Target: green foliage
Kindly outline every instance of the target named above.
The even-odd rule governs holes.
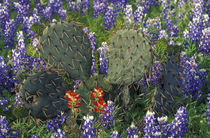
[[[201,69],[203,69],[207,70],[208,74],[210,71],[210,56],[206,55],[201,56],[201,55],[200,53],[197,57],[197,62],[200,64],[198,64]],[[207,78],[209,78],[209,73],[208,76]]]
[[[24,108],[18,106],[12,109],[12,113],[16,118],[17,119],[26,117],[28,115],[28,111]]]
[[[177,27],[178,25],[180,32],[180,36],[181,34],[184,30],[185,30],[187,26],[190,21],[189,17],[192,12],[193,7],[190,3],[192,2],[188,1],[187,0],[187,4],[184,5],[181,10],[175,9],[176,15],[174,19],[176,21]],[[177,13],[184,14],[183,20],[182,20],[178,17]]]
[[[197,54],[196,50],[197,52],[197,48],[195,42],[194,42],[191,40],[186,40],[187,45],[187,49],[186,47],[185,51],[188,57],[190,57],[194,55],[196,52]]]
[[[54,132],[51,132],[47,134],[46,131],[47,133],[47,129],[45,125],[46,124],[39,125],[39,128],[36,124],[35,120],[27,120],[27,118],[21,118],[23,119],[18,119],[12,122],[11,124],[11,128],[12,130],[16,130],[20,135],[21,138],[26,137],[31,137],[34,133],[37,136],[41,138],[43,137],[48,138],[50,138],[53,133]]]
[[[162,62],[166,61],[167,56],[166,58],[166,52],[168,48],[168,43],[165,39],[161,39],[159,40],[158,40],[156,45],[155,46],[154,52],[156,55],[160,55],[160,61]]]
[[[6,90],[4,88],[2,92],[5,97],[6,98],[0,97],[0,99],[4,99],[9,100],[9,103],[5,104],[5,106],[9,108],[9,111],[5,111],[4,108],[5,107],[0,106],[0,115],[7,116],[7,120],[10,121],[14,121],[15,119],[15,117],[12,112],[14,100],[14,97],[11,92],[9,92]]]
[[[45,28],[46,28],[43,24],[35,23],[31,26],[31,28],[30,29],[35,33],[41,36],[42,35]]]
[[[148,14],[147,12],[148,16],[146,17],[151,18],[159,17],[162,11],[162,7],[159,5],[154,6],[152,5],[149,9]]]
[[[179,36],[174,38],[174,42],[176,42],[176,44],[174,45],[167,46],[169,47],[167,48],[168,54],[169,56],[173,55],[180,56],[178,55],[182,52],[180,51],[183,51],[183,47],[182,47],[184,42],[183,38],[182,38]]]
[[[205,114],[207,109],[206,108],[206,104],[200,103],[199,104],[198,100],[194,101],[190,100],[192,99],[191,97],[185,102],[187,102],[188,116],[189,119],[188,124],[189,130],[187,136],[194,135],[198,135],[202,137],[209,137],[210,135],[210,130],[207,128],[209,128],[206,120],[206,116],[203,115]]]
[[[26,48],[26,53],[30,56],[36,58],[40,57],[38,55],[38,54],[32,45],[28,45]]]

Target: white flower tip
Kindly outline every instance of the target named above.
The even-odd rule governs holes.
[[[148,110],[146,114],[146,116],[153,116],[155,113]]]
[[[55,23],[58,21],[55,19],[53,19],[52,22]]]

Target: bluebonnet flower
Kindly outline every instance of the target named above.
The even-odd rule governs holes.
[[[178,36],[179,30],[178,26],[175,25],[176,21],[174,23],[173,18],[174,16],[175,18],[175,12],[173,4],[172,6],[172,1],[168,0],[161,0],[161,4],[163,8],[162,13],[163,20],[162,20],[165,24],[166,28],[166,32],[167,32],[169,38],[168,43],[169,41],[169,45],[173,45],[175,44],[174,39],[174,38]]]
[[[144,118],[145,123],[143,124],[145,124],[144,131],[145,135],[143,137],[145,138],[150,137],[155,133],[155,129],[156,123],[155,124],[156,119],[154,115],[155,115],[155,113],[150,111],[147,111],[146,116]]]
[[[52,21],[52,14],[58,14],[62,21],[65,17],[66,12],[62,7],[62,0],[49,0],[48,3],[47,7],[44,9],[43,13],[44,17],[50,21],[51,23]]]
[[[155,127],[155,131],[154,136],[159,136],[160,138],[165,137],[169,136],[168,135],[168,132],[170,128],[169,129],[169,125],[166,124],[168,117],[166,116],[164,117],[159,117],[157,118],[159,125]]]
[[[74,1],[70,0],[68,1],[69,11],[74,11],[78,12],[80,10],[81,2],[81,1],[74,2],[76,1]]]
[[[7,66],[5,58],[2,56],[0,56],[0,77],[1,75],[0,80],[0,95],[2,95],[3,97],[2,90],[2,89],[6,89],[6,90],[10,91],[14,89],[14,82],[11,75],[10,74],[9,66]]]
[[[28,33],[27,34],[27,37],[29,37],[33,38],[36,34],[31,30],[30,31],[31,26],[35,23],[37,23],[41,24],[41,19],[38,15],[38,10],[35,8],[33,11],[33,15],[29,17],[23,17],[23,21],[22,25],[24,32]]]
[[[10,17],[9,2],[10,1],[4,1],[3,5],[1,2],[0,5],[0,29],[1,27],[3,31],[4,30],[6,23],[6,21],[9,21]]]
[[[138,138],[137,132],[135,131],[137,131],[137,127],[135,126],[133,122],[132,122],[131,126],[127,128],[127,138]]]
[[[156,6],[158,3],[158,1],[156,0],[136,0],[136,6],[139,7],[137,6],[142,6],[144,10],[143,13],[147,13],[150,7],[150,6],[154,5],[152,6]]]
[[[12,59],[13,65],[12,69],[14,74],[16,75],[18,71],[18,70],[22,70],[21,64],[22,65],[24,64],[20,62],[22,61],[20,60],[25,60],[23,59],[27,57],[25,49],[25,45],[23,33],[22,31],[21,31],[17,33],[17,40],[18,42],[15,50],[12,50],[12,54],[13,60]],[[15,80],[16,80],[16,78],[12,78]]]
[[[83,32],[87,34],[89,33],[89,31],[88,27],[84,27],[86,28],[83,28]]]
[[[84,0],[82,1],[81,12],[84,14],[82,15],[86,15],[88,12],[89,6],[90,8],[90,4],[89,0]]]
[[[142,6],[138,6],[133,15],[134,19],[135,20],[137,25],[141,22],[143,22],[145,15],[144,11],[144,7]]]
[[[20,134],[16,131],[11,131],[11,136],[8,138],[16,138],[20,137]]]
[[[15,95],[15,100],[14,104],[15,108],[17,106],[23,107],[23,105],[21,101],[20,92],[17,92]]]
[[[88,28],[84,28],[83,31],[85,33],[86,33],[91,44],[92,52],[92,62],[91,71],[92,75],[94,73],[96,73],[96,69],[95,64],[96,60],[95,62],[95,54],[97,42],[96,44],[95,39],[95,32],[89,32],[89,29]]]
[[[115,15],[114,10],[112,6],[108,6],[104,16],[104,25],[107,30],[111,29],[112,26],[114,26],[115,19]]]
[[[146,22],[144,26],[145,26],[144,30],[143,30],[145,33],[150,35],[152,40],[156,40],[155,39],[157,40],[160,33],[160,30],[162,30],[161,22],[159,17],[155,17],[157,18],[151,19],[149,18]]]
[[[121,12],[119,11],[123,12],[126,7],[126,5],[128,5],[129,0],[109,0],[109,2],[114,6],[114,10],[115,8],[117,13],[117,11]]]
[[[16,31],[16,24],[14,20],[15,19],[9,19],[9,21],[6,21],[6,23],[5,27],[3,31],[4,39],[5,48],[10,48],[14,46],[14,35]]]
[[[107,101],[108,105],[109,106],[104,107],[104,109],[106,112],[102,114],[102,117],[101,122],[103,123],[103,127],[106,127],[111,128],[112,127],[113,119],[113,115],[112,115],[114,110],[116,109],[113,107],[113,104],[115,104],[111,101]]]
[[[206,116],[206,120],[209,127],[210,125],[210,94],[208,94],[207,100],[208,100],[206,108],[207,108],[207,110],[205,114],[204,115]]]
[[[200,40],[201,39],[201,35],[202,27],[200,24],[201,20],[200,18],[193,17],[193,21],[190,21],[187,27],[189,28],[188,34],[189,38],[193,40],[193,41],[197,40]]]
[[[8,126],[8,121],[6,120],[6,116],[4,116],[0,115],[0,137],[7,137],[9,133],[8,133],[10,129]]]
[[[175,15],[175,11],[173,10],[173,6],[171,6],[172,1],[168,0],[165,1],[161,1],[161,3],[163,7],[162,13],[163,21],[164,23],[165,21],[166,30],[169,37],[169,41],[168,39],[169,45],[174,45],[175,43],[173,39],[178,36],[179,30],[178,26],[174,25],[177,22],[173,22],[172,17],[176,16]]]
[[[204,28],[208,28],[209,26],[209,15],[207,14],[203,14],[203,24]]]
[[[113,133],[108,137],[111,138],[120,138],[120,136],[117,131],[113,131]]]
[[[93,11],[94,9],[93,14],[93,18],[97,18],[99,14],[102,14],[100,13],[104,14],[106,11],[107,6],[105,1],[101,0],[94,0],[93,3]]]
[[[18,24],[23,22],[23,18],[28,16],[30,13],[30,5],[28,4],[23,3],[19,2],[13,2],[14,11],[15,9],[17,11],[16,22]]]
[[[160,79],[160,74],[163,69],[162,65],[160,61],[155,61],[152,66],[152,70],[151,79],[152,83],[154,86],[157,85]]]
[[[78,85],[83,81],[81,80],[75,80],[74,83],[75,81],[74,87],[74,91],[76,91],[78,87]]]
[[[43,17],[44,17],[49,20],[51,20],[52,16],[52,8],[50,7],[46,7],[43,11]]]
[[[187,119],[188,112],[186,111],[186,107],[180,107],[177,111],[176,115],[175,113],[175,118],[170,125],[171,126],[170,131],[170,135],[173,137],[184,137],[184,136],[187,132],[187,125],[188,117]]]
[[[177,37],[178,36],[179,28],[175,25],[171,23],[165,25],[168,27],[166,27],[167,31],[169,37]]]
[[[154,115],[156,113],[148,111],[145,117],[144,118],[145,122],[144,133],[145,133],[143,137],[146,138],[151,137],[164,138],[169,136],[174,137],[184,137],[184,136],[187,132],[187,123],[188,119],[187,116],[188,112],[186,111],[186,107],[180,107],[177,111],[176,115],[175,113],[175,118],[170,124],[166,124],[167,120],[167,116],[163,117],[157,119],[158,120],[158,124],[154,121],[156,121],[156,118],[155,119]]]
[[[202,34],[201,39],[199,43],[199,48],[197,49],[203,53],[207,53],[205,54],[210,55],[210,39],[209,41],[210,35],[210,27],[209,27],[207,28],[206,28],[202,30]]]
[[[107,55],[106,55],[109,50],[108,46],[106,42],[102,42],[101,48],[100,46],[98,49],[96,50],[98,50],[100,54],[99,58],[100,64],[100,71],[105,74],[107,74],[108,66],[108,59]]]
[[[180,0],[177,3],[178,4],[178,16],[183,21],[183,18],[185,14],[185,5],[186,5],[186,0]],[[180,11],[182,11],[180,12]],[[182,13],[181,13],[182,12]]]
[[[37,10],[38,10],[38,14],[41,15],[43,15],[43,11],[45,7],[44,6],[41,2],[40,0],[35,0],[34,4]]]
[[[6,104],[10,103],[9,102],[9,100],[4,99],[0,99],[0,106],[4,107],[5,112],[6,111],[10,110],[9,109]]]
[[[38,136],[34,135],[32,135],[31,138],[38,138]]]
[[[125,20],[126,26],[131,25],[133,25],[131,24],[135,21],[134,20],[133,14],[132,5],[126,5],[125,12],[125,16],[126,16]]]
[[[168,35],[166,31],[164,30],[160,30],[160,35],[159,33],[158,39],[167,39],[168,37]]]
[[[35,36],[32,40],[32,45],[35,50],[38,51],[38,47],[39,41]]]
[[[97,134],[95,132],[96,128],[93,128],[93,124],[95,124],[95,121],[93,121],[94,117],[92,116],[86,115],[88,116],[84,116],[84,118],[85,122],[83,126],[82,124],[82,129],[84,130],[82,134],[82,137],[84,138],[88,137],[95,138],[97,137],[93,135]]]
[[[59,10],[59,9],[62,5],[62,0],[49,0],[48,3],[48,7],[50,7],[54,10],[52,11],[55,12]]]
[[[49,138],[63,138],[67,136],[67,135],[64,130],[62,132],[61,129],[57,129],[57,131]]]
[[[193,41],[197,41],[199,42],[200,38],[201,40],[202,30],[203,28],[207,28],[209,26],[205,23],[207,22],[203,19],[206,18],[208,20],[206,16],[202,16],[204,15],[204,1],[202,0],[198,1],[194,1],[193,4],[194,8],[192,10],[190,21],[188,25],[187,24],[188,29],[186,29],[183,33],[185,38],[192,39]]]
[[[30,4],[30,0],[19,0],[17,1],[21,4]]]
[[[19,32],[17,32],[17,44],[16,49],[13,49],[12,52],[12,59],[13,65],[11,70],[13,71],[13,79],[15,82],[15,86],[19,85],[18,84],[16,76],[19,70],[22,70],[23,68],[27,70],[27,71],[31,71],[34,68],[40,69],[44,67],[45,66],[42,60],[38,58],[34,58],[28,55],[27,56],[25,42],[23,32],[21,31]],[[44,65],[41,65],[42,64]]]
[[[60,129],[62,124],[65,122],[68,116],[68,114],[66,113],[61,112],[61,115],[57,115],[57,117],[51,120],[46,124],[48,134],[49,132],[53,132],[58,133],[56,132],[58,128],[59,129]]]
[[[182,89],[183,89],[181,94],[185,97],[192,95],[192,100],[196,100],[198,97],[201,101],[202,97],[201,96],[203,92],[201,90],[202,87],[205,82],[207,74],[207,73],[205,69],[200,69],[200,68],[197,64],[195,58],[195,56],[189,57],[191,58],[187,57],[187,56],[185,52],[182,52],[180,55],[180,60],[181,58],[180,64],[181,66],[180,70],[180,74],[182,77],[182,79],[180,80],[183,87]]]
[[[66,18],[66,10],[65,10],[61,7],[60,9],[59,7],[58,14],[59,18],[60,16],[61,21],[65,20]]]

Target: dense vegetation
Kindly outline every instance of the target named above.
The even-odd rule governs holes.
[[[198,137],[209,137],[210,114],[209,73],[210,69],[209,22],[209,1],[205,0],[80,0],[30,0],[0,0],[0,110],[0,138],[29,137],[33,138],[64,137],[109,137],[113,138],[122,137]],[[69,35],[73,32],[76,36],[65,40],[72,44],[79,45],[79,50],[64,49],[50,46],[50,42],[65,47],[61,42],[57,42],[56,36],[52,34],[51,30],[67,29],[65,35]],[[86,56],[80,65],[76,60],[75,69],[59,71],[60,64],[74,66],[74,62],[68,62],[78,56],[78,51]],[[50,108],[46,106],[47,116],[43,111],[43,106],[37,107],[31,104],[38,97],[43,100],[40,105],[45,105],[52,101]],[[59,52],[53,57],[63,60],[54,64],[55,60],[49,60],[49,50],[52,54]],[[90,49],[86,49],[76,42],[77,36],[81,42]],[[34,97],[34,93],[38,87],[40,91],[38,96]],[[66,101],[54,106],[62,97]],[[51,94],[59,91],[55,97],[51,98]],[[62,32],[59,37],[65,38]],[[48,36],[53,38],[49,43]],[[69,53],[63,55],[60,51]],[[122,55],[124,60],[118,60]],[[141,64],[136,64],[141,60]]]

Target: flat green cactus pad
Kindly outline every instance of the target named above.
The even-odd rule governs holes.
[[[125,29],[127,30],[120,30],[115,33],[112,37],[110,45],[110,49],[108,54],[109,62],[108,67],[109,67],[108,71],[107,80],[111,82],[113,84],[121,84],[125,85],[130,84],[141,79],[145,73],[151,69],[152,61],[152,48],[149,41],[144,35],[142,32],[135,30],[131,29],[129,30]]]
[[[42,37],[40,38],[39,47],[40,57],[43,59],[52,66],[66,73],[72,77],[70,78],[77,80],[81,80],[85,79],[89,77],[91,71],[92,59],[92,53],[90,43],[85,33],[83,32],[82,27],[73,22],[67,23],[69,22],[56,22],[58,23],[53,23],[48,27],[44,30]]]

